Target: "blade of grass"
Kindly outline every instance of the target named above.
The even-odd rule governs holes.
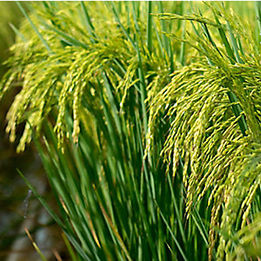
[[[148,1],[147,4],[148,13],[147,16],[147,47],[150,54],[152,50],[152,14],[151,16],[152,8],[152,3],[153,3],[152,1]]]
[[[179,251],[182,256],[184,261],[187,261],[188,260],[185,254],[180,245],[178,240],[171,229],[168,223],[160,209],[157,203],[158,202],[155,202],[158,207],[158,209],[160,213],[160,215],[167,228],[167,229],[171,235],[171,236],[175,243]]]
[[[86,7],[84,2],[82,1],[80,2],[83,13],[84,14],[85,22],[86,27],[89,33],[93,38],[91,40],[93,43],[97,41],[95,41],[96,36],[94,32],[95,31],[89,15]]]
[[[36,243],[33,239],[28,229],[26,228],[25,227],[25,231],[31,242],[33,246],[39,255],[42,261],[47,261],[47,259],[43,254],[41,250],[39,248]]]
[[[71,44],[69,45],[79,46],[85,48],[85,49],[88,48],[88,45],[84,43],[83,43],[75,38],[67,34],[62,31],[61,31],[56,28],[45,23],[43,23],[46,28],[50,30],[55,32],[62,37],[65,42]]]
[[[31,26],[38,36],[39,38],[42,42],[45,47],[48,51],[50,53],[52,53],[52,51],[50,47],[43,37],[41,33],[39,32],[37,28],[34,24],[31,19],[28,15],[27,13],[20,2],[16,1],[18,2],[16,2],[19,8],[23,14],[29,22]]]
[[[62,237],[65,243],[66,247],[68,251],[72,261],[79,261],[79,260],[74,252],[74,250],[73,250],[71,245],[66,236],[63,232],[62,234]]]
[[[27,41],[23,34],[11,23],[9,23],[9,25],[15,33],[15,34],[21,38],[23,42],[26,42]]]

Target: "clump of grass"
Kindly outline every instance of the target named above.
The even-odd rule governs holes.
[[[185,13],[184,3],[141,2],[79,3],[44,2],[34,8],[30,17],[19,4],[27,19],[20,30],[20,38],[12,48],[14,55],[8,60],[11,68],[2,81],[1,96],[10,88],[15,80],[22,79],[23,87],[13,103],[7,116],[8,122],[7,128],[11,141],[15,140],[16,125],[26,121],[25,129],[17,151],[25,150],[25,146],[33,138],[43,162],[54,194],[60,207],[57,214],[47,206],[43,198],[38,197],[64,231],[82,260],[198,260],[231,258],[258,255],[255,249],[248,252],[249,244],[257,245],[258,230],[253,230],[251,225],[259,222],[254,216],[260,212],[260,179],[258,174],[260,166],[260,71],[259,20],[248,23],[245,14],[240,18],[220,4],[196,4],[189,7],[191,11]],[[207,16],[202,16],[201,12],[208,9]],[[246,231],[250,232],[249,238],[245,238]]]
[[[212,205],[210,239],[212,243],[209,251],[210,257],[215,244],[214,227],[220,224],[220,229],[227,232],[226,239],[221,235],[217,256],[223,260],[224,251],[229,254],[232,240],[228,239],[239,226],[243,227],[251,210],[251,204],[260,185],[259,173],[260,163],[259,159],[260,141],[260,95],[259,91],[260,75],[259,48],[256,48],[257,39],[253,38],[254,32],[235,15],[229,14],[222,5],[214,7],[210,4],[213,14],[212,19],[202,17],[201,13],[197,15],[183,16],[168,14],[160,15],[161,19],[176,19],[189,20],[200,24],[199,29],[193,25],[194,33],[187,36],[186,42],[200,53],[198,61],[175,72],[170,83],[159,92],[151,103],[150,128],[148,144],[152,143],[153,131],[159,124],[158,120],[162,110],[171,121],[171,127],[162,151],[166,163],[172,162],[173,173],[177,172],[180,157],[184,162],[183,181],[187,191],[187,211],[189,212],[193,202],[198,201],[211,188],[208,203]]]

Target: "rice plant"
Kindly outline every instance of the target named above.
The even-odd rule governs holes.
[[[24,131],[17,148],[18,152],[23,151],[32,139],[40,155],[59,209],[53,211],[32,186],[27,183],[55,220],[61,227],[77,253],[77,260],[247,260],[260,257],[260,168],[261,164],[260,97],[260,4],[244,3],[244,8],[237,3],[131,2],[45,2],[31,5],[29,16],[18,1],[18,5],[26,19],[19,30],[16,43],[12,48],[13,56],[6,62],[11,68],[3,78],[0,93],[1,98],[18,81],[22,83],[22,89],[17,95],[7,115],[7,129],[11,142],[16,140],[16,127],[24,123]]]

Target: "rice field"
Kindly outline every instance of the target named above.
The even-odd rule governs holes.
[[[168,1],[54,2],[29,2],[26,7],[20,2],[16,3],[24,19],[19,27],[12,27],[16,35],[15,43],[10,48],[11,54],[5,63],[8,69],[1,80],[0,96],[2,100],[15,88],[20,87],[6,115],[6,128],[10,141],[17,144],[17,153],[21,153],[34,145],[44,167],[57,207],[50,206],[44,195],[23,175],[23,169],[18,169],[17,179],[23,178],[28,187],[46,209],[53,220],[61,229],[71,260],[146,260],[260,260],[261,254],[260,176],[261,164],[261,66],[260,62],[261,38],[261,6],[259,2],[188,2]],[[35,249],[42,260],[48,260],[32,238]]]

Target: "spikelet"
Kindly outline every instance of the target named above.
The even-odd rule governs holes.
[[[130,88],[138,82],[133,78],[137,68],[137,54],[129,42],[122,40],[123,34],[112,18],[108,10],[107,17],[100,16],[100,12],[95,13],[96,24],[97,28],[105,21],[103,28],[97,30],[98,41],[93,42],[83,26],[82,22],[78,17],[78,3],[63,3],[61,9],[51,9],[35,5],[35,12],[30,16],[33,23],[39,28],[39,32],[48,44],[51,52],[45,49],[43,44],[28,22],[24,21],[20,31],[24,38],[18,39],[16,44],[11,48],[13,55],[7,63],[11,68],[6,74],[1,83],[0,92],[0,98],[19,80],[22,84],[22,88],[16,97],[7,115],[8,124],[6,130],[12,142],[16,139],[16,127],[22,122],[27,122],[17,150],[22,152],[31,140],[32,130],[40,132],[43,120],[47,118],[51,111],[57,113],[54,126],[58,139],[58,146],[62,148],[66,137],[67,127],[66,118],[69,114],[73,116],[73,140],[77,143],[80,130],[81,112],[84,108],[82,102],[83,92],[85,96],[85,102],[94,109],[98,109],[100,105],[96,95],[100,93],[97,82],[103,80],[101,76],[103,71],[110,78],[116,93],[117,89],[123,104]],[[121,67],[127,70],[123,80],[119,75],[117,69],[111,70],[118,66],[118,61],[122,61]],[[47,21],[42,24],[36,17],[42,17]],[[99,8],[98,4],[93,8]]]

